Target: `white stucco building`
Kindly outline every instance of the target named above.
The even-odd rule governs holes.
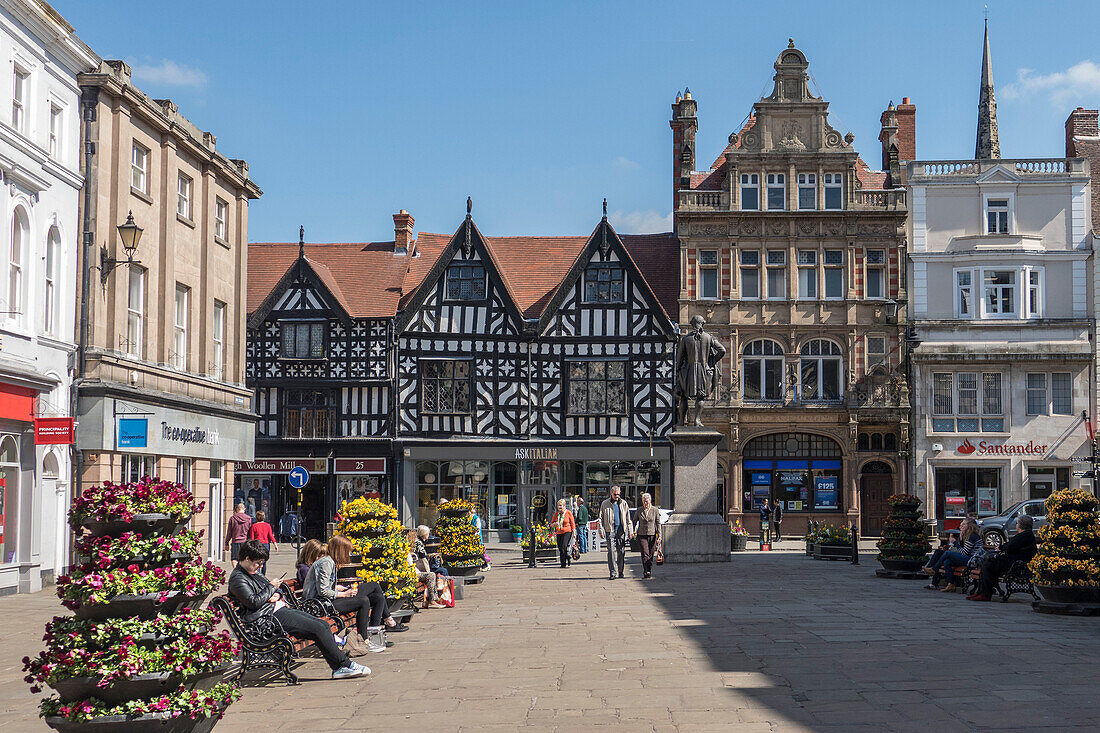
[[[0,594],[36,590],[68,566],[68,533],[64,519],[70,500],[70,444],[36,444],[35,420],[69,417],[77,290],[78,207],[82,178],[80,172],[80,94],[76,74],[97,68],[99,59],[73,32],[72,27],[48,4],[34,0],[0,0],[0,218],[0,410],[0,486],[2,525],[0,545]]]

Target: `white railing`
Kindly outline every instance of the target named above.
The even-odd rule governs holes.
[[[896,209],[906,207],[906,189],[857,189],[855,200],[856,204],[863,207]]]
[[[908,164],[910,177],[971,177],[978,176],[996,166],[1008,167],[1018,175],[1027,176],[1056,175],[1070,173],[1083,173],[1083,162],[1079,159],[1049,158],[1029,159],[954,160],[920,161]]]
[[[721,201],[721,193],[716,191],[679,191],[679,207],[682,209],[692,209],[715,210],[720,209]]]

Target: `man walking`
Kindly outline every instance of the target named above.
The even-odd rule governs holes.
[[[601,538],[605,539],[609,572],[609,579],[624,578],[626,544],[633,535],[627,502],[621,498],[621,486],[611,486],[610,497],[602,502],[599,514],[599,529]]]
[[[590,520],[589,512],[582,497],[577,497],[577,509],[575,517],[579,549],[581,553],[588,553],[588,523]]]

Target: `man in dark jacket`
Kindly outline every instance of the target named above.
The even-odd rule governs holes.
[[[307,613],[289,607],[269,580],[259,572],[260,566],[269,559],[269,551],[255,539],[243,543],[239,552],[238,563],[231,573],[228,582],[229,594],[243,607],[242,620],[248,623],[270,614],[278,621],[286,632],[300,638],[310,639],[315,643],[332,670],[332,679],[339,679],[359,677],[371,674],[370,669],[354,662],[338,646],[331,631],[329,624]]]
[[[783,517],[783,503],[781,500],[777,500],[774,505],[772,512],[772,526],[774,539],[777,541],[781,540],[781,524]]]
[[[1001,551],[983,562],[980,573],[978,591],[966,598],[973,601],[990,601],[994,585],[1000,577],[1008,571],[1016,561],[1029,562],[1037,552],[1037,544],[1035,536],[1032,531],[1033,521],[1030,516],[1022,515],[1017,521],[1017,534],[1001,547]]]

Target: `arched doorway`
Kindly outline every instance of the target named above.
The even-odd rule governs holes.
[[[860,508],[861,526],[860,531],[862,536],[881,536],[884,522],[889,513],[889,498],[894,492],[894,478],[891,466],[884,461],[870,461],[862,467],[860,479]]]

